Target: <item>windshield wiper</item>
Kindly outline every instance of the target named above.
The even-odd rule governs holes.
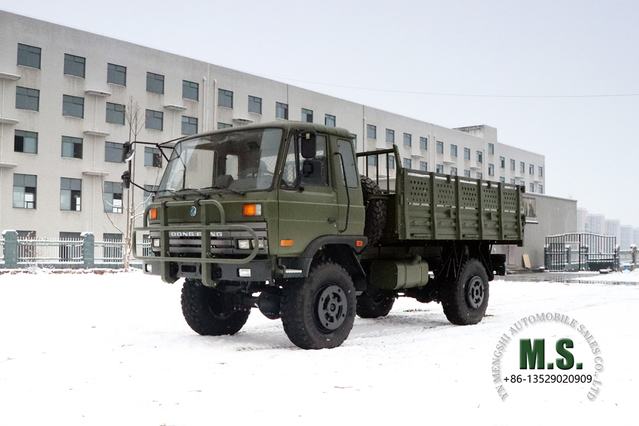
[[[159,190],[155,193],[158,195],[163,195],[163,196],[167,195],[167,194],[172,196],[175,200],[178,197],[184,199],[186,199],[184,195],[177,193],[180,191],[176,191],[168,189],[161,189],[163,190]]]
[[[245,195],[245,192],[232,189],[231,188],[214,185],[215,186],[211,186],[204,188],[201,189],[204,190],[223,190],[231,192],[237,194],[241,195]]]
[[[200,189],[188,188],[183,188],[177,191],[179,193],[188,191],[192,191],[206,198],[210,198],[210,194],[208,194],[199,190]]]

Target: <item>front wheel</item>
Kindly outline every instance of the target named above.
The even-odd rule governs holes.
[[[203,335],[231,335],[237,333],[245,324],[251,311],[247,309],[235,309],[233,294],[220,291],[214,288],[204,286],[199,280],[187,279],[184,284],[182,290],[181,302],[183,314],[188,325],[197,333]]]
[[[281,311],[282,322],[285,331],[290,340],[299,347],[305,349],[314,349],[333,348],[341,345],[348,336],[354,323],[356,299],[355,289],[351,277],[344,268],[332,262],[326,262],[313,267],[307,279],[288,282],[284,287]]]
[[[476,324],[480,322],[484,316],[487,308],[489,293],[489,287],[487,274],[483,264],[474,258],[465,262],[462,267],[460,273],[455,282],[446,283],[442,291],[442,303],[445,315],[451,323],[459,325],[465,325]]]

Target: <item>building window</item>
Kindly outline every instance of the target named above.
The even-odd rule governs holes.
[[[367,163],[369,166],[373,166],[376,167],[377,165],[377,156],[371,155],[367,157]]]
[[[488,167],[488,175],[490,176],[494,176],[494,166],[493,164],[489,164]]]
[[[107,83],[115,84],[123,86],[126,86],[126,74],[127,70],[126,67],[109,63],[107,73]]]
[[[471,176],[471,171],[469,170],[464,170],[464,176],[470,178]]]
[[[28,110],[39,111],[39,90],[16,86],[16,108]]]
[[[251,96],[249,94],[248,101],[248,112],[259,114],[262,114],[262,98]]]
[[[500,157],[500,167],[501,169],[505,169],[505,157],[501,156],[503,157]]]
[[[464,160],[470,160],[471,154],[471,150],[468,148],[464,148]]]
[[[407,169],[411,169],[412,167],[412,160],[410,159],[403,159],[403,167]]]
[[[182,116],[182,128],[181,130],[182,134],[187,135],[192,135],[198,133],[198,119],[194,117],[192,117]]]
[[[403,145],[407,147],[411,147],[412,145],[412,135],[407,133],[404,133],[403,136]]]
[[[534,193],[534,185],[535,187],[534,183],[530,183],[530,192],[533,193]]]
[[[27,66],[28,67],[40,69],[41,67],[41,48],[18,43],[18,48],[17,65]]]
[[[162,158],[161,151],[157,148],[149,147],[145,147],[144,165],[148,167],[162,167]]]
[[[14,151],[19,152],[37,154],[38,148],[38,133],[34,132],[25,131],[19,130],[15,130],[14,143]]]
[[[309,109],[303,108],[301,110],[301,121],[303,122],[307,122],[312,123],[313,121],[313,111]]]
[[[163,112],[146,109],[146,118],[145,127],[146,129],[163,130]]]
[[[494,155],[494,145],[493,143],[489,143],[488,146],[488,154],[490,155]]]
[[[520,162],[520,173],[525,173],[525,162]]]
[[[118,104],[114,103],[106,102],[106,122],[124,125],[125,123],[125,105]]]
[[[395,134],[394,130],[390,129],[386,129],[386,142],[394,144],[395,142]]]
[[[437,164],[436,167],[436,173],[438,173],[443,174],[444,172],[444,166],[440,164]]]
[[[276,103],[276,118],[278,118],[288,120],[288,104],[277,102]]]
[[[325,114],[325,125],[331,127],[336,127],[336,116],[328,114]]]
[[[526,182],[522,180],[520,183],[520,185],[524,187],[525,190]]]
[[[149,72],[147,72],[146,87],[147,91],[156,93],[160,94],[164,94],[164,75],[157,74]]]
[[[501,183],[505,183],[505,177],[500,177],[499,180]]]
[[[13,208],[36,209],[36,199],[37,177],[36,175],[19,174],[13,174]]]
[[[391,155],[388,155],[386,156],[387,160],[387,168],[390,169],[395,169],[395,157]]]
[[[529,164],[529,173],[530,175],[534,175],[535,168],[533,164]]]
[[[420,137],[420,149],[423,150],[427,150],[428,148],[428,139],[425,137]]]
[[[517,181],[513,178],[514,179],[510,179],[510,183],[513,184],[517,183],[515,182]]]
[[[81,201],[82,181],[81,179],[67,178],[62,177],[61,180],[60,206],[60,210],[67,211],[81,211]]]
[[[123,151],[123,144],[111,142],[105,142],[105,162],[122,163],[123,161],[122,157]]]
[[[232,124],[219,122],[217,124],[218,131],[220,129],[232,128],[233,126]]]
[[[84,98],[67,95],[63,95],[63,105],[62,114],[65,116],[70,116],[80,118],[84,118]]]
[[[69,54],[65,54],[64,59],[64,75],[70,75],[85,78],[85,68],[86,58]]]
[[[458,172],[458,169],[455,167],[451,167],[450,171],[450,175],[457,176]]]
[[[540,166],[538,168],[538,175],[540,178],[543,177],[543,168],[544,167]]]
[[[515,170],[515,161],[514,159],[510,159],[510,170],[513,171]]]
[[[61,157],[76,158],[81,159],[83,152],[83,139],[81,138],[65,136],[62,136],[61,153]]]
[[[483,174],[481,172],[477,172],[476,177],[478,179],[483,179]]]
[[[543,186],[544,185],[540,184],[539,183],[538,188],[540,194],[544,194]]]
[[[218,106],[228,107],[229,108],[233,108],[233,92],[228,90],[222,89],[218,89]]]
[[[476,151],[477,157],[477,163],[483,163],[483,153],[480,151]]]
[[[187,99],[198,101],[199,99],[199,84],[195,82],[191,82],[189,81],[183,80],[183,91],[182,98]]]
[[[374,139],[376,139],[376,127],[375,125],[367,124],[367,138]]]
[[[104,213],[123,213],[123,203],[122,201],[123,187],[121,182],[113,182],[105,181],[104,184],[103,200],[104,208]]]
[[[457,157],[458,153],[458,150],[457,145],[451,144],[450,149],[450,153],[451,157]]]
[[[420,161],[420,171],[428,172],[428,163],[424,161]]]
[[[436,144],[436,152],[439,154],[443,154],[444,150],[444,143],[441,141],[437,141]]]

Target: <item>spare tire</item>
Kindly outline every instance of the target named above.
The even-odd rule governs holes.
[[[387,216],[387,206],[385,200],[373,197],[381,194],[379,187],[373,180],[366,176],[360,176],[364,201],[365,211],[365,223],[364,234],[368,239],[369,245],[373,245],[378,242],[382,235],[386,224]]]

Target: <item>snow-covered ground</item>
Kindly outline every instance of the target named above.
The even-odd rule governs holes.
[[[388,317],[375,320],[357,319],[349,338],[339,349],[306,352],[289,343],[279,320],[270,321],[255,310],[243,330],[235,336],[205,337],[193,333],[182,318],[179,303],[181,284],[169,285],[142,273],[90,274],[55,274],[42,271],[35,274],[0,274],[0,425],[108,425],[325,424],[340,425],[427,424],[431,423],[489,425],[554,424],[636,424],[632,417],[639,397],[638,372],[639,328],[633,315],[639,309],[639,271],[596,276],[591,283],[514,282],[492,281],[488,316],[477,326],[459,327],[448,323],[439,304],[421,304],[411,299],[399,299]],[[593,403],[587,397],[588,385],[543,385],[539,386],[507,385],[509,397],[502,402],[493,383],[491,367],[497,342],[518,320],[539,313],[562,313],[580,322],[596,337],[603,363],[601,392]],[[568,326],[554,324],[556,334],[570,331]],[[584,359],[584,370],[593,368],[592,357]],[[516,351],[516,344],[510,344],[509,357]]]

